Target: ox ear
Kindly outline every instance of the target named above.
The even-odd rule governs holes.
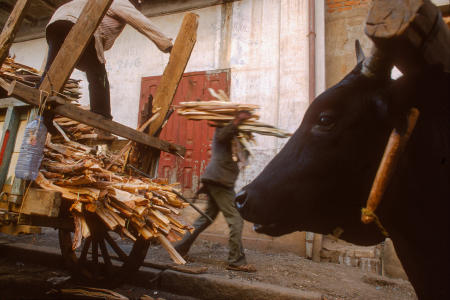
[[[362,63],[360,62],[364,61],[365,57],[364,53],[360,44],[359,39],[355,40],[355,49],[357,61],[357,64]]]

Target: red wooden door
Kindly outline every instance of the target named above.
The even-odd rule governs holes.
[[[160,136],[163,140],[182,145],[186,147],[186,152],[185,159],[163,152],[161,154],[158,171],[158,177],[167,178],[172,182],[180,182],[183,189],[184,194],[188,197],[192,196],[198,188],[200,176],[208,163],[211,155],[211,145],[214,129],[207,125],[207,121],[191,121],[179,116],[176,112],[170,117],[169,121],[162,131]],[[229,74],[228,70],[221,70],[219,71],[199,72],[185,73],[182,78],[178,87],[173,103],[175,105],[183,101],[210,100],[213,98],[208,91],[208,87],[216,90],[220,89],[224,90],[226,94],[229,94]],[[140,105],[140,112],[146,107],[150,95],[154,95],[160,80],[162,76],[142,77]]]

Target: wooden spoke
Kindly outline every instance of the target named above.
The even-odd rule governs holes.
[[[99,244],[103,259],[104,262],[106,266],[107,270],[111,270],[112,266],[111,259],[108,252],[104,239],[100,239],[102,240],[99,240]]]
[[[96,238],[93,238],[92,245],[92,261],[94,264],[98,264],[98,242]]]
[[[117,255],[118,255],[120,260],[124,262],[126,261],[128,256],[127,255],[117,244],[107,231],[105,235],[105,239],[112,248]]]
[[[88,237],[85,241],[82,251],[79,258],[80,263],[84,263],[86,260],[87,255],[88,251],[89,248],[92,242],[92,237]]]

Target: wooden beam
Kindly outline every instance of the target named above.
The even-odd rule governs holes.
[[[170,55],[169,61],[165,69],[160,82],[157,88],[153,101],[153,114],[157,110],[161,111],[159,117],[150,124],[148,134],[154,136],[162,126],[171,105],[179,84],[196,42],[198,23],[198,15],[191,13],[187,13],[184,18],[179,32]],[[153,150],[148,156],[144,163],[144,170],[153,175],[156,173],[156,167],[159,156],[159,152]]]
[[[0,36],[0,66],[7,56],[10,48],[14,40],[16,34],[24,17],[25,17],[25,12],[32,0],[17,0],[16,4],[4,26],[2,32]]]
[[[178,86],[190,57],[191,53],[196,42],[198,23],[198,15],[191,13],[187,13],[183,20],[180,31],[177,37],[170,55],[169,61],[165,69],[160,82],[156,90],[153,102],[153,113],[160,108],[160,116],[155,121],[150,124],[149,131],[149,135],[154,135],[163,123],[166,115],[171,105]]]
[[[56,114],[67,117],[80,122],[106,131],[136,142],[170,153],[183,156],[185,152],[185,148],[181,146],[170,143],[138,131],[108,119],[102,116],[69,103],[59,96],[53,96],[49,98],[51,105],[55,104],[55,107],[50,109]],[[13,82],[10,86],[8,94],[31,105],[40,106],[41,94],[39,90],[25,85],[18,82]]]
[[[77,22],[73,27],[67,36],[44,79],[39,89],[52,93],[59,93],[62,89],[88,44],[91,38],[111,4],[113,0],[98,0],[96,1],[87,1],[87,2],[80,15]]]

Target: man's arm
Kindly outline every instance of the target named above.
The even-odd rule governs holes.
[[[231,123],[224,127],[216,130],[216,138],[218,142],[225,142],[230,140],[235,136],[238,134],[238,126],[244,121],[250,118],[251,118],[251,114],[247,111],[239,111],[234,120]]]
[[[161,51],[166,53],[170,52],[173,46],[172,40],[159,31],[159,29],[155,26],[140,12],[127,0],[115,0],[111,6],[110,10],[118,17],[144,35],[148,38],[155,43],[155,44]]]

